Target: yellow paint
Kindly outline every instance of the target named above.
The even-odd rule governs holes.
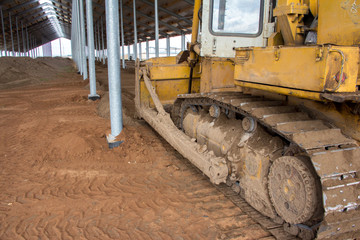
[[[162,104],[173,104],[178,94],[182,94],[187,93],[188,89],[189,79],[177,79],[175,80],[151,81],[152,85],[155,87],[155,91],[157,94]],[[141,81],[140,84],[141,98],[141,102],[145,102],[151,106],[153,106],[153,104],[151,98],[143,81]],[[199,92],[199,79],[193,79],[192,86],[193,92]]]
[[[318,12],[319,16],[318,29],[318,44],[325,44],[348,45],[353,45],[360,44],[360,2],[352,0],[318,0],[319,4]]]
[[[304,23],[303,18],[304,20],[304,15],[308,14],[309,10],[309,6],[305,4],[303,0],[278,0],[276,7],[273,12],[273,15],[277,17],[278,25],[286,45],[299,45],[303,43],[304,37],[304,33],[303,29]]]
[[[293,90],[286,88],[278,87],[274,86],[270,86],[253,83],[249,83],[241,82],[235,82],[235,84],[236,84],[243,87],[253,88],[257,89],[285,95],[296,96],[294,97],[304,98],[321,101],[322,99],[319,93],[308,92],[299,90]]]
[[[279,33],[281,32],[274,32],[268,39],[268,46],[276,46],[283,45],[284,43],[284,41],[281,34]]]
[[[176,57],[165,57],[163,58],[155,58],[145,61],[145,65],[148,70],[150,74],[150,79],[152,84],[155,88],[155,92],[156,92],[162,104],[173,104],[175,100],[179,94],[183,94],[188,92],[190,68],[186,63],[176,64]],[[140,82],[140,91],[141,103],[146,105],[153,106],[153,103],[148,91],[142,79]],[[192,92],[199,92],[200,84],[200,80],[199,67],[200,66],[196,65],[193,71]]]
[[[293,182],[289,179],[287,179],[287,183],[288,185],[293,187],[294,186]]]
[[[289,95],[316,100],[322,100],[319,93],[334,90],[338,84],[334,77],[341,71],[341,55],[338,51],[342,52],[346,59],[344,66],[344,71],[346,79],[335,92],[356,92],[357,77],[358,73],[359,51],[358,47],[336,46],[323,47],[317,46],[307,46],[305,47],[273,47],[245,49],[241,48],[237,49],[235,60],[235,84],[244,87],[250,87],[287,95]],[[242,51],[250,52],[248,60],[244,61]]]
[[[199,28],[199,16],[198,14],[201,8],[201,0],[195,0],[194,4],[193,19],[192,31],[191,44],[194,46],[196,43],[198,38]],[[196,55],[194,51],[190,51],[190,57],[191,64],[195,61]]]
[[[310,8],[310,10],[313,16],[316,17],[318,14],[318,0],[305,0],[304,3],[308,5]]]
[[[190,70],[189,66],[182,64],[178,64],[176,65],[161,65],[151,66],[149,67],[150,71],[150,79],[153,80],[157,81],[161,80],[182,79],[189,79],[190,75]],[[198,78],[200,77],[199,70],[199,65],[197,65],[193,70],[193,78]]]
[[[202,66],[201,67],[201,87],[200,85],[201,92],[228,91],[235,88],[234,79],[234,60],[225,58],[202,58],[201,61]]]
[[[296,196],[293,194],[289,197],[289,201],[292,201],[290,202],[294,201]]]

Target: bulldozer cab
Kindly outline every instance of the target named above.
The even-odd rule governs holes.
[[[241,47],[265,47],[267,44],[267,40],[274,31],[275,24],[272,20],[272,5],[270,0],[205,0],[202,7],[201,32],[199,42],[201,42],[201,51],[200,55],[204,57],[216,57],[235,58],[235,53],[234,48]]]

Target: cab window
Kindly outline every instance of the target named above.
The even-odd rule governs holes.
[[[239,35],[237,34],[252,35],[257,35],[261,30],[261,4],[262,0],[212,0],[212,10],[211,29],[213,33],[221,35],[223,34]]]

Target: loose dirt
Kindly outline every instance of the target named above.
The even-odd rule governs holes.
[[[73,70],[71,59],[53,58],[32,59],[28,58],[0,58],[0,239],[264,239],[274,239],[269,233],[251,219],[220,192],[203,176],[165,142],[143,121],[134,119],[134,73],[122,71],[124,115],[124,143],[118,148],[110,150],[107,145],[104,133],[110,129],[106,92],[99,90],[102,100],[97,102],[87,101],[87,82]],[[97,75],[103,90],[107,89],[106,76],[107,72],[104,66],[97,64]]]

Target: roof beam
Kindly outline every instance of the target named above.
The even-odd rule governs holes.
[[[186,2],[191,5],[194,5],[194,1],[192,0],[183,0]]]
[[[27,1],[21,4],[15,5],[14,7],[7,9],[5,10],[9,12],[11,11],[14,11],[20,8],[25,7],[31,4],[39,3],[38,0],[31,0]],[[14,1],[9,1],[12,2]]]
[[[158,6],[158,8],[159,10],[164,12],[181,20],[186,22],[187,23],[191,25],[192,23],[192,21],[183,16],[182,16],[171,11],[160,6]],[[155,6],[154,3],[151,2],[147,0],[139,0],[142,2],[153,7]]]
[[[31,12],[35,10],[40,9],[41,9],[43,13],[46,9],[43,9],[43,7],[49,7],[50,11],[53,10],[57,13],[60,14],[65,15],[69,17],[71,17],[71,13],[68,11],[66,11],[70,14],[65,13],[61,13],[55,9],[53,7],[55,6],[48,3],[44,3],[39,5],[23,11],[22,12],[18,12],[15,16],[21,16],[27,13]],[[63,9],[61,10],[65,10],[65,11],[67,10]],[[38,13],[33,13],[36,14]]]
[[[181,34],[183,31],[167,23],[160,20],[159,19],[159,24],[163,25],[167,27],[172,30]],[[141,12],[137,10],[136,9],[136,14],[143,17],[153,21],[155,21],[155,18],[147,15],[142,12]],[[130,9],[132,12],[132,7],[126,5],[122,6],[127,9]]]

